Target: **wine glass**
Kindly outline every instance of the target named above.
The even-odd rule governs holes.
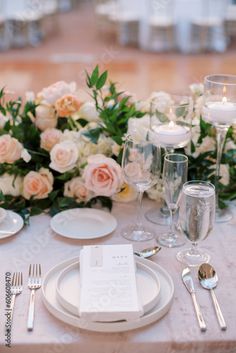
[[[153,186],[158,181],[158,177],[160,173],[160,167],[161,159],[160,148],[149,141],[137,141],[130,136],[128,136],[125,143],[122,161],[122,166],[124,177],[127,183],[133,185],[138,191],[138,200],[137,219],[135,224],[129,226],[122,230],[122,236],[127,239],[133,241],[144,241],[151,240],[154,236],[155,232],[146,227],[142,223],[142,200],[144,191]]]
[[[206,253],[202,253],[197,249],[198,241],[203,240],[207,237],[213,228],[215,217],[215,187],[211,183],[202,181],[191,181],[184,184],[182,194],[180,205],[179,216],[180,226],[187,239],[192,243],[192,247],[181,251],[177,253],[177,259],[181,262],[189,266],[197,266],[210,260],[210,256]]]
[[[236,75],[211,75],[204,78],[204,99],[203,118],[208,122],[214,125],[216,129],[217,153],[215,179],[216,199],[216,222],[228,222],[232,217],[232,215],[228,209],[220,210],[219,208],[218,195],[219,191],[220,169],[220,165],[225,141],[228,130],[231,125],[236,122]]]
[[[163,179],[165,200],[169,209],[170,215],[170,227],[169,232],[158,237],[157,240],[163,246],[171,248],[180,246],[184,244],[184,239],[176,233],[174,220],[173,217],[178,209],[179,203],[179,199],[183,184],[187,181],[188,163],[188,157],[182,154],[173,153],[169,154],[166,154],[164,158],[163,175]]]
[[[174,149],[179,148],[184,148],[190,143],[193,111],[193,101],[191,97],[187,96],[170,95],[165,93],[159,93],[151,99],[151,107],[150,112],[151,118],[150,135],[153,141],[159,144],[168,153],[174,153]],[[148,211],[145,215],[147,219],[153,223],[163,225],[169,225],[169,212],[168,207],[165,205],[159,209],[155,208]]]

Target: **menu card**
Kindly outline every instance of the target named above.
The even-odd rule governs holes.
[[[136,319],[143,315],[143,309],[138,296],[136,280],[136,268],[133,253],[133,246],[129,245],[109,245],[87,246],[83,247],[80,254],[80,277],[81,281],[79,311],[80,317],[92,321],[112,321],[125,320],[127,321]]]

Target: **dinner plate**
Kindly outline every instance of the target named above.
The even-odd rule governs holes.
[[[59,302],[66,310],[75,315],[79,316],[79,309],[80,287],[80,269],[79,262],[75,262],[67,267],[62,271],[58,277],[57,284],[57,298]],[[140,262],[136,261],[137,267],[136,277],[137,281],[137,288],[140,300],[143,307],[144,313],[146,313],[152,309],[158,302],[160,298],[160,284],[159,279],[157,273],[148,266]]]
[[[57,298],[57,289],[56,291],[58,277],[65,268],[79,261],[79,257],[65,261],[49,270],[45,276],[42,285],[42,295],[44,304],[51,314],[63,322],[82,329],[91,331],[102,332],[124,332],[142,327],[150,324],[162,318],[169,310],[173,301],[174,289],[174,284],[169,274],[160,266],[151,261],[139,258],[137,261],[149,267],[156,272],[160,282],[160,298],[157,304],[148,312],[138,319],[130,321],[110,322],[89,322],[71,313],[60,304]]]
[[[16,213],[12,211],[8,210],[6,213],[6,216],[0,225],[0,239],[3,239],[11,236],[17,233],[23,228],[24,224],[22,217]]]
[[[117,222],[114,216],[107,212],[100,210],[88,208],[77,208],[60,212],[52,218],[50,224],[52,229],[58,234],[65,237],[75,239],[93,239],[102,237],[107,235],[114,231],[117,226]]]

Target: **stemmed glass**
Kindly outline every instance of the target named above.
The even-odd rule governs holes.
[[[158,95],[151,100],[151,112],[150,110],[151,118],[150,135],[151,139],[160,145],[168,153],[174,153],[175,148],[184,148],[190,143],[191,137],[191,132],[193,109],[193,101],[191,97],[187,96],[183,96],[162,94],[162,96]],[[147,219],[153,223],[163,225],[169,225],[169,211],[165,204],[159,211],[157,208],[150,209],[145,215]]]
[[[174,220],[173,218],[174,214],[178,209],[179,203],[179,199],[183,184],[187,181],[188,163],[188,159],[186,155],[174,153],[165,155],[164,159],[163,176],[164,190],[165,200],[167,204],[170,214],[170,227],[169,232],[158,237],[157,240],[163,246],[171,248],[180,246],[184,244],[184,239],[177,234],[176,233]]]
[[[158,180],[160,172],[161,155],[160,148],[149,141],[137,141],[129,135],[126,140],[123,153],[122,166],[124,177],[127,183],[133,185],[138,191],[138,206],[136,223],[127,227],[122,230],[122,236],[127,239],[133,241],[144,241],[151,240],[154,236],[155,232],[146,227],[142,223],[142,200],[144,191],[153,186]]]
[[[197,248],[198,241],[203,240],[207,237],[213,228],[215,219],[215,187],[211,183],[202,181],[191,181],[184,184],[180,204],[179,216],[180,226],[187,239],[191,241],[192,247],[188,249],[185,249],[177,253],[177,259],[181,262],[189,266],[197,266],[210,260],[210,256],[208,254],[200,252]]]
[[[203,118],[207,121],[214,125],[216,129],[217,153],[215,179],[216,197],[216,222],[226,222],[230,220],[232,216],[228,209],[222,210],[219,209],[218,197],[220,174],[220,165],[225,141],[228,130],[231,125],[236,122],[236,75],[211,75],[204,78],[204,99]]]

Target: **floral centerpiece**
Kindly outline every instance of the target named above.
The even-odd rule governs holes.
[[[150,107],[153,98],[157,101],[161,112],[168,103],[168,93],[162,92],[155,92],[145,101],[136,101],[133,96],[125,92],[119,92],[116,85],[111,82],[107,84],[107,72],[100,73],[97,66],[91,74],[87,74],[87,85],[91,93],[91,100],[84,102],[80,100],[75,83],[58,82],[44,89],[36,95],[27,92],[25,99],[10,100],[6,90],[1,89],[0,96],[0,202],[2,207],[15,210],[23,215],[26,220],[29,215],[36,215],[48,209],[52,215],[58,212],[69,208],[82,207],[90,207],[99,202],[104,206],[111,208],[113,200],[127,202],[135,199],[137,195],[135,190],[124,182],[121,169],[122,147],[125,135],[129,132],[142,133],[148,128]],[[191,150],[184,151],[189,155],[190,162],[189,175],[190,179],[213,179],[216,150],[214,129],[201,119],[202,91],[201,85],[192,85],[191,89],[195,102],[195,112]],[[220,181],[221,193],[221,201],[236,198],[236,172],[235,168],[236,154],[235,136],[236,131],[232,128],[229,132],[222,164],[222,177]],[[156,187],[149,191],[149,196],[156,199],[162,195],[161,180]]]

